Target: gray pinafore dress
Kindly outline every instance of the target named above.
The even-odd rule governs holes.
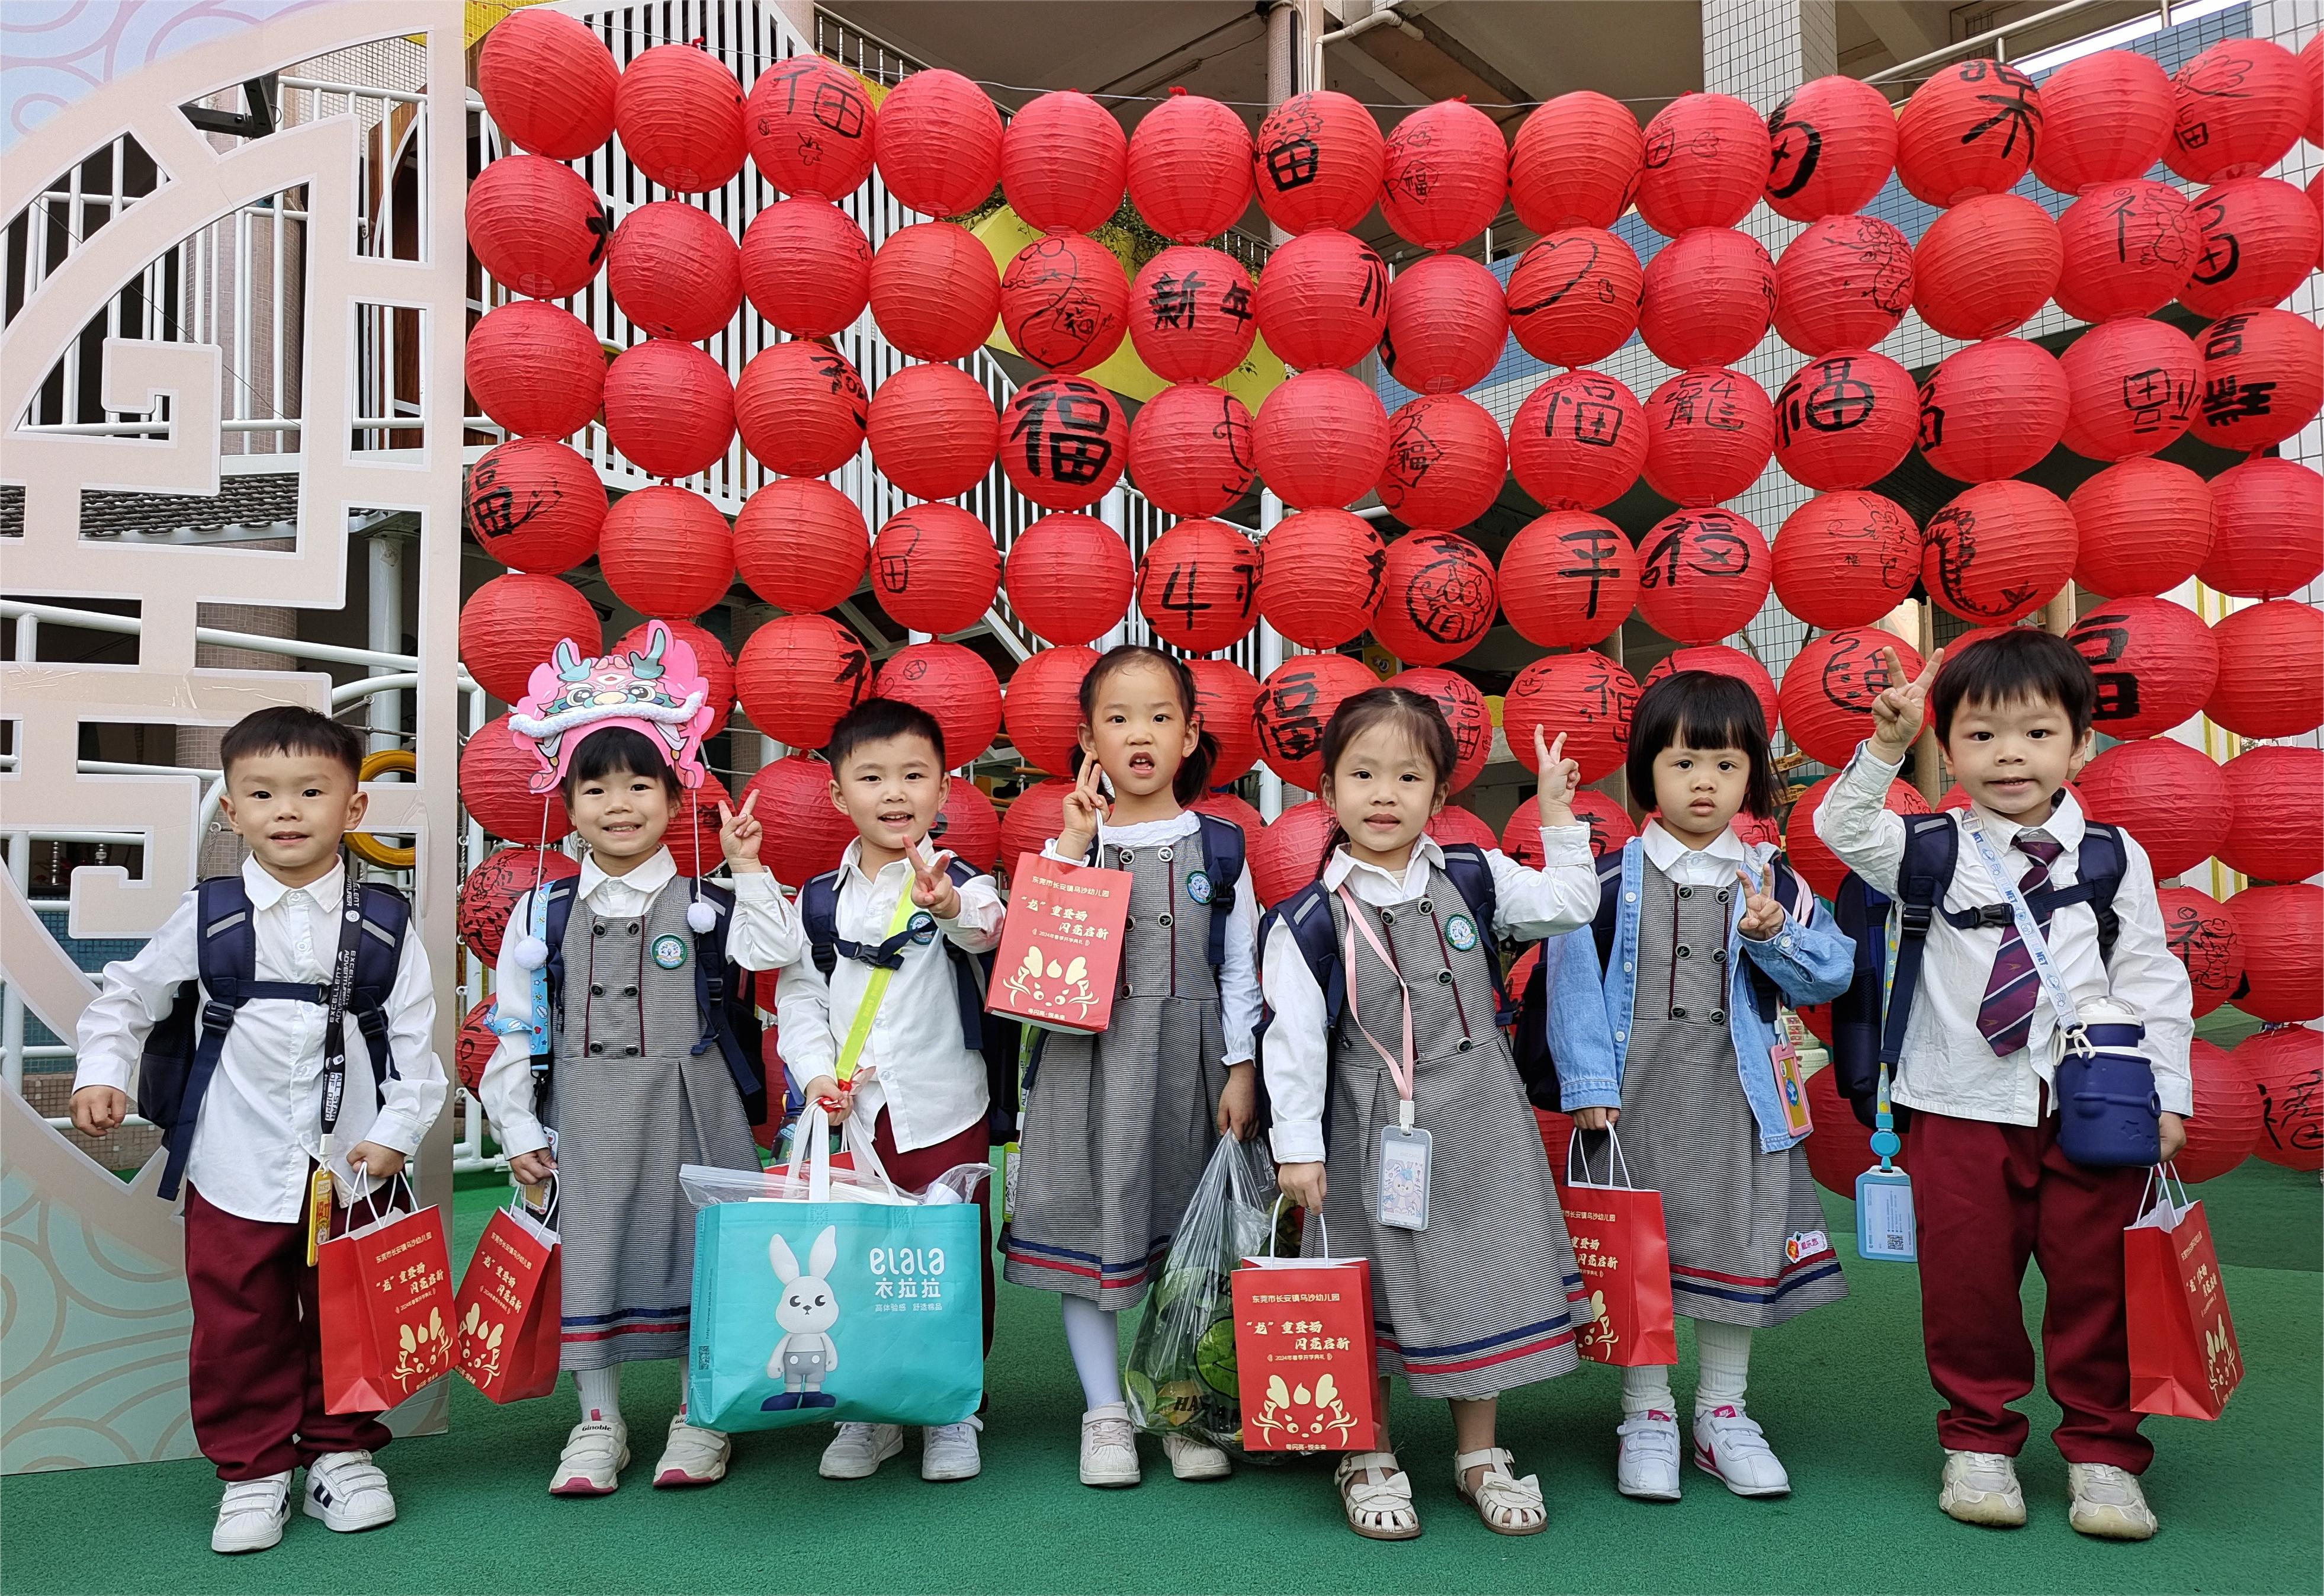
[[[1216,1104],[1227,1080],[1219,988],[1209,959],[1210,878],[1198,830],[1167,844],[1128,848],[1105,844],[1100,863],[1131,873],[1133,885],[1120,960],[1120,983],[1105,1031],[1093,1035],[1047,1033],[1025,1099],[1019,1195],[1006,1241],[1003,1276],[1012,1283],[1084,1297],[1117,1313],[1138,1305],[1217,1143]]]
[[[1370,1034],[1393,1051],[1402,1037],[1398,969],[1414,1007],[1416,1124],[1432,1135],[1429,1228],[1417,1232],[1377,1222],[1380,1130],[1398,1121],[1399,1092],[1384,1061],[1343,1010],[1332,1043],[1324,1225],[1306,1225],[1304,1253],[1370,1259],[1379,1372],[1403,1373],[1417,1397],[1478,1398],[1570,1372],[1579,1361],[1573,1325],[1590,1320],[1586,1300],[1536,1124],[1494,1012],[1489,928],[1479,935],[1455,885],[1439,868],[1423,899],[1388,908],[1360,905],[1398,965],[1390,971],[1358,933],[1354,1004]],[[1345,946],[1347,909],[1333,896],[1335,942]]]
[[[739,1093],[719,1049],[691,1055],[702,1028],[696,1001],[694,939],[685,919],[689,894],[678,883],[660,890],[642,918],[599,918],[576,903],[564,936],[562,1001],[555,1017],[554,1069],[542,1120],[558,1132],[558,1226],[563,1250],[560,1368],[588,1370],[635,1360],[682,1358],[687,1353],[696,1214],[678,1185],[678,1168],[689,1163],[756,1171],[761,1163]]]
[[[1678,885],[1648,863],[1642,875],[1635,1014],[1623,1076],[1619,1138],[1633,1185],[1662,1193],[1676,1314],[1747,1327],[1770,1326],[1848,1295],[1803,1146],[1778,1154],[1761,1151],[1758,1125],[1740,1084],[1727,1010],[1731,991],[1727,932],[1735,889]]]

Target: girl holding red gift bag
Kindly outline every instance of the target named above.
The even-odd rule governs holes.
[[[1303,1251],[1323,1256],[1325,1221],[1343,1253],[1369,1258],[1384,1432],[1387,1378],[1402,1372],[1416,1395],[1450,1399],[1456,1435],[1455,1487],[1495,1533],[1530,1536],[1547,1527],[1540,1488],[1495,1441],[1498,1394],[1573,1370],[1580,1278],[1537,1130],[1500,1024],[1498,938],[1542,939],[1585,925],[1598,900],[1586,829],[1571,812],[1579,767],[1536,735],[1545,866],[1532,871],[1489,849],[1437,844],[1424,829],[1444,805],[1457,753],[1451,730],[1434,700],[1402,688],[1377,687],[1350,697],[1334,715],[1323,738],[1323,793],[1339,823],[1319,880],[1271,910],[1262,939],[1263,986],[1271,1015],[1262,1043],[1282,1190],[1310,1213]],[[1421,1533],[1408,1478],[1386,1446],[1342,1457],[1336,1478],[1349,1527],[1366,1538],[1406,1539]]]

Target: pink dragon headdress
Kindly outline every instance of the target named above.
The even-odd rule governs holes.
[[[701,743],[715,716],[703,675],[689,643],[675,636],[661,620],[649,622],[644,649],[584,660],[570,639],[558,642],[551,661],[532,669],[527,696],[517,704],[510,720],[512,735],[538,756],[542,768],[529,782],[531,792],[547,795],[559,785],[580,743],[590,733],[608,726],[627,726],[646,735],[660,748],[686,787],[699,788],[706,774],[701,760]]]

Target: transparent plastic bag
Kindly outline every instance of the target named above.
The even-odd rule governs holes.
[[[801,1140],[790,1159],[757,1171],[690,1165],[680,1167],[681,1190],[696,1209],[725,1203],[761,1201],[838,1201],[885,1205],[948,1204],[973,1201],[977,1184],[991,1174],[988,1163],[955,1165],[922,1189],[915,1192],[896,1186],[870,1143],[855,1139],[852,1121],[842,1127],[841,1159],[832,1155],[829,1120],[822,1108],[811,1107],[797,1118]]]

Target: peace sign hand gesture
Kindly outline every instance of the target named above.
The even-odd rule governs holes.
[[[1892,686],[1884,689],[1873,702],[1876,752],[1885,762],[1896,763],[1920,734],[1926,715],[1928,693],[1945,656],[1941,648],[1930,657],[1918,677],[1907,681],[1905,672],[1894,648],[1881,649],[1880,658]]]
[[[1086,758],[1074,785],[1063,799],[1064,823],[1057,843],[1058,851],[1067,858],[1078,861],[1084,858],[1095,840],[1099,825],[1111,807],[1102,792],[1102,771],[1095,758]]]
[[[752,813],[759,793],[755,790],[748,792],[739,811],[724,800],[719,803],[721,847],[730,870],[736,875],[764,872],[758,855],[764,827]]]
[[[1540,821],[1543,826],[1570,826],[1576,822],[1570,805],[1580,786],[1579,763],[1563,755],[1566,734],[1562,732],[1552,744],[1536,724],[1534,739],[1536,764],[1539,778],[1538,800]]]
[[[955,856],[950,850],[938,852],[930,862],[923,863],[923,844],[909,849],[906,855],[915,876],[911,897],[915,905],[942,919],[957,919],[961,910],[961,895],[948,875],[948,865]]]
[[[1737,874],[1744,891],[1744,912],[1738,929],[1744,936],[1755,941],[1768,941],[1782,930],[1786,919],[1786,910],[1774,896],[1773,864],[1769,863],[1764,878],[1756,877],[1748,871],[1738,869]]]

